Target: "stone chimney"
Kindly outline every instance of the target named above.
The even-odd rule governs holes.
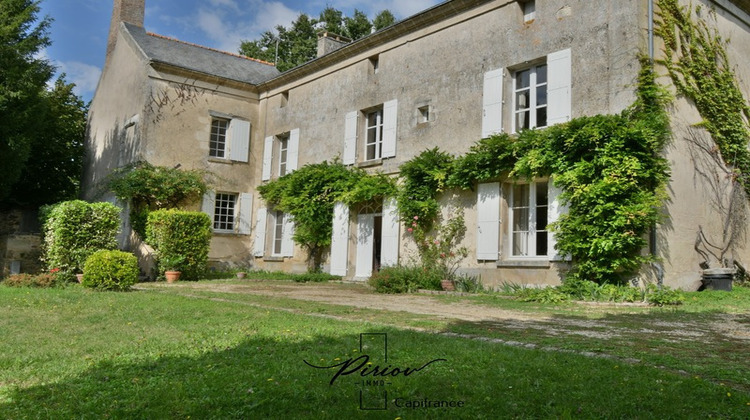
[[[334,51],[339,49],[348,44],[353,40],[330,32],[323,31],[323,32],[318,33],[317,57],[320,57]]]
[[[126,22],[143,28],[145,11],[145,0],[114,0],[114,4],[109,33],[107,44],[106,60],[108,61],[110,55],[114,49],[119,29],[120,23]]]

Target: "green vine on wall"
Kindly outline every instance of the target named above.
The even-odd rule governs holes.
[[[750,194],[750,152],[747,147],[750,140],[750,128],[747,123],[750,118],[750,107],[742,95],[731,67],[726,48],[728,42],[719,35],[718,30],[710,28],[705,20],[692,17],[705,11],[700,7],[681,7],[676,0],[658,0],[661,21],[656,29],[656,33],[665,41],[665,59],[658,62],[665,66],[678,92],[693,101],[703,120],[701,124],[711,135],[717,146],[724,162],[735,170],[746,191]],[[709,16],[715,16],[714,11],[708,11]]]

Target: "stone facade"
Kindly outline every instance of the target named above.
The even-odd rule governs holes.
[[[306,164],[341,158],[344,163],[397,176],[400,166],[424,150],[436,147],[453,154],[465,153],[477,140],[493,132],[515,133],[526,120],[514,118],[516,79],[531,77],[538,98],[546,97],[546,123],[552,124],[587,115],[619,113],[632,103],[639,66],[636,55],[648,50],[649,0],[554,0],[536,1],[533,16],[528,15],[527,2],[491,0],[452,0],[369,36],[341,46],[296,69],[278,75],[269,65],[190,46],[190,54],[206,54],[200,69],[183,59],[186,44],[147,33],[133,21],[113,26],[115,39],[91,108],[85,182],[86,199],[112,199],[96,187],[113,169],[141,159],[157,165],[207,169],[218,175],[214,191],[194,207],[214,215],[227,210],[234,216],[230,224],[217,220],[210,255],[213,262],[274,270],[303,271],[306,267],[304,250],[291,243],[294,222],[264,205],[255,187]],[[464,212],[468,232],[462,244],[471,250],[460,270],[479,275],[488,287],[509,283],[544,285],[558,283],[566,262],[552,251],[555,239],[548,235],[537,257],[516,257],[517,248],[533,246],[513,241],[509,225],[512,195],[532,191],[547,196],[550,222],[559,214],[555,191],[546,180],[520,187],[502,178],[478,186],[475,192],[449,192],[442,197],[446,218],[454,208]],[[666,153],[674,170],[664,211],[668,221],[657,230],[654,252],[665,261],[645,275],[688,290],[697,288],[700,258],[692,248],[698,226],[711,231],[720,227],[710,205],[693,201],[709,192],[711,187],[697,181],[689,153],[678,134]],[[334,250],[325,268],[349,279],[362,279],[382,264],[405,260],[413,251],[405,230],[389,212],[389,203],[374,203],[365,207],[339,210],[335,217]],[[721,35],[731,38],[730,55],[737,60],[750,55],[750,18],[740,2],[704,0],[705,4],[716,7]],[[678,101],[673,111],[675,133],[698,120],[692,105]],[[750,67],[743,61],[735,62],[741,80],[748,80]],[[748,251],[739,249],[737,257],[750,263]],[[220,72],[235,66],[244,77]],[[368,146],[368,131],[381,133]],[[544,114],[535,114],[538,125],[543,126]],[[244,146],[247,152],[235,155]]]
[[[15,273],[38,273],[43,267],[40,260],[41,254],[41,241],[36,211],[8,210],[0,212],[0,279]]]

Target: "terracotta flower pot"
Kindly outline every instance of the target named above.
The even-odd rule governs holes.
[[[450,280],[441,280],[441,286],[444,291],[454,291],[455,289],[455,287],[452,281]]]
[[[83,279],[83,275],[82,273],[80,274],[75,274],[76,278],[78,283],[82,283]]]
[[[165,271],[165,275],[167,283],[173,283],[179,280],[181,273],[180,271]]]
[[[246,273],[244,272],[237,272],[236,275],[237,278],[240,279],[244,279],[246,277]]]

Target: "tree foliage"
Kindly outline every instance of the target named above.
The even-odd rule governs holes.
[[[259,39],[242,41],[239,50],[240,54],[269,62],[273,62],[280,71],[285,71],[303,64],[317,57],[317,32],[325,31],[344,36],[354,41],[370,34],[373,28],[377,30],[395,23],[396,19],[390,11],[386,10],[380,12],[372,22],[367,17],[365,13],[356,9],[351,17],[344,16],[342,12],[330,6],[324,9],[317,18],[301,13],[289,28],[278,24],[273,31],[265,31]]]

